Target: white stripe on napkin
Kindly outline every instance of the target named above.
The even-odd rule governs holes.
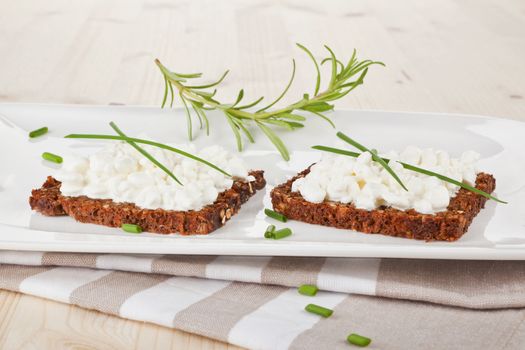
[[[323,290],[372,295],[376,295],[377,278],[381,259],[367,258],[362,259],[354,258],[327,258],[317,278],[317,286]]]
[[[221,279],[234,281],[238,281],[260,283],[261,281],[261,274],[264,268],[272,258],[270,257],[251,257],[229,256],[220,256],[206,265],[205,278]]]
[[[40,252],[26,251],[6,251],[2,250],[0,253],[0,263],[20,265],[42,265],[42,257],[44,253]]]
[[[135,272],[143,272],[147,273],[151,272],[152,268],[152,264],[153,260],[159,257],[158,255],[134,255],[112,254],[104,254],[98,256],[96,262],[97,268],[104,269],[122,270],[123,271],[131,270]]]
[[[231,330],[228,337],[228,342],[252,349],[287,349],[289,345],[298,335],[314,326],[320,320],[320,316],[308,312],[304,310],[305,306],[310,303],[314,303],[329,308],[333,308],[346,298],[348,294],[324,292],[319,292],[315,297],[311,297],[300,295],[295,287],[290,289],[263,305],[258,309],[242,318]]]
[[[160,324],[168,327],[172,327],[173,320],[177,313],[198,302],[206,298],[230,284],[230,281],[209,280],[187,277],[172,277],[152,287],[137,293],[126,300],[120,308],[120,316],[127,318],[150,322]]]
[[[63,302],[69,302],[70,293],[81,286],[98,279],[111,273],[111,271],[105,270],[96,270],[84,268],[57,267],[30,277],[22,281],[19,287],[20,292],[56,300]]]

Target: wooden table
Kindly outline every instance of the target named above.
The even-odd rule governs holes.
[[[201,70],[213,80],[225,68],[231,68],[231,75],[220,91],[221,97],[233,97],[239,88],[245,88],[248,96],[276,96],[287,82],[293,57],[297,58],[298,72],[290,96],[298,96],[314,87],[314,72],[306,57],[293,45],[302,42],[319,55],[324,55],[322,44],[328,44],[342,57],[348,57],[355,46],[361,56],[384,61],[388,67],[371,71],[364,86],[336,106],[349,108],[472,113],[525,120],[525,3],[521,0],[462,0],[392,1],[388,0],[270,1],[240,1],[96,0],[72,1],[1,0],[0,5],[0,102],[29,102],[99,104],[117,103],[159,105],[163,90],[162,79],[152,61],[157,57],[174,69],[182,72]],[[234,347],[179,331],[127,320],[32,297],[3,291],[0,295],[0,348],[10,349],[23,348],[162,348],[225,349]]]

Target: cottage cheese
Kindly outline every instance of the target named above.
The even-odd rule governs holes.
[[[183,185],[177,183],[163,171],[126,143],[110,143],[98,152],[87,157],[75,156],[65,156],[63,166],[55,178],[62,182],[61,191],[64,196],[86,196],[99,199],[111,199],[116,202],[129,202],[143,208],[187,211],[188,210],[197,210],[215,201],[219,193],[232,187],[233,179],[204,164],[169,151],[150,146],[141,146],[173,173]],[[191,144],[178,147],[213,163],[236,178],[253,181],[253,177],[248,175],[248,171],[242,160],[218,146],[207,147],[197,152]]]
[[[311,167],[310,173],[305,176],[294,181],[292,185],[292,191],[298,191],[308,202],[319,203],[326,200],[344,203],[352,203],[358,208],[372,210],[382,206],[388,206],[403,210],[412,208],[421,213],[430,214],[446,210],[451,198],[455,196],[460,187],[433,177],[404,169],[399,161],[433,171],[470,185],[475,184],[477,170],[476,165],[479,156],[476,152],[470,151],[463,153],[459,159],[451,158],[447,152],[430,149],[422,149],[411,146],[399,153],[393,151],[381,156],[391,159],[389,165],[399,177],[408,189],[407,193],[379,163],[373,161],[370,152],[363,153],[357,158],[326,153],[320,161]]]

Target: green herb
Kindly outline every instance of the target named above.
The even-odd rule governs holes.
[[[351,344],[356,345],[360,347],[364,347],[368,346],[371,342],[371,339],[354,333],[352,333],[347,337],[347,341]]]
[[[333,310],[314,304],[308,304],[305,308],[306,311],[319,315],[326,318],[331,316],[333,314]]]
[[[376,150],[370,150],[356,141],[352,139],[343,133],[341,132],[337,132],[337,136],[344,141],[348,143],[363,152],[369,152],[371,155],[373,160],[380,164],[407,192],[408,190],[402,182],[398,176],[391,168],[382,158],[378,156]]]
[[[43,135],[47,133],[48,131],[48,127],[44,127],[37,129],[30,132],[29,135],[30,138],[35,138]]]
[[[143,232],[142,228],[138,225],[132,224],[122,224],[121,228],[126,232],[131,233],[141,233]]]
[[[128,144],[134,148],[145,157],[162,170],[169,176],[179,184],[182,185],[182,183],[177,179],[173,173],[157,160],[149,153],[141,147],[136,144],[135,142],[131,141],[127,141]],[[110,125],[117,133],[118,134],[123,137],[127,137],[118,127],[114,122],[110,122]]]
[[[264,236],[266,238],[271,239],[269,238],[274,238],[274,232],[276,227],[273,225],[269,225],[266,230]]]
[[[217,81],[207,84],[188,85],[188,80],[201,77],[202,73],[184,74],[172,72],[157,59],[155,62],[164,78],[164,93],[161,107],[165,107],[170,95],[170,106],[172,106],[176,95],[180,98],[186,114],[188,138],[193,139],[193,118],[197,117],[202,129],[205,125],[207,134],[209,134],[209,126],[207,111],[214,110],[221,110],[233,132],[239,152],[243,149],[243,139],[245,138],[250,142],[255,142],[250,126],[254,126],[261,130],[277,149],[285,160],[289,160],[289,152],[281,139],[270,126],[273,126],[288,130],[304,127],[302,123],[285,121],[286,119],[305,120],[303,116],[297,115],[296,112],[306,112],[322,118],[334,126],[331,120],[322,113],[333,110],[334,106],[331,102],[342,98],[364,82],[369,66],[377,64],[385,66],[382,62],[368,60],[357,61],[355,49],[347,65],[342,64],[328,46],[324,46],[330,55],[319,62],[331,62],[331,71],[329,83],[325,90],[320,93],[321,75],[318,62],[310,51],[300,43],[296,45],[304,51],[313,62],[316,73],[316,81],[313,96],[306,94],[300,99],[290,105],[270,110],[275,105],[285,96],[293,82],[296,70],[295,60],[292,60],[292,74],[285,88],[277,98],[263,107],[250,112],[246,110],[258,106],[264,97],[250,103],[240,104],[244,96],[244,89],[240,90],[235,101],[231,103],[222,103],[215,99],[216,90],[210,91],[205,90],[218,87],[230,71],[226,71]],[[188,106],[192,106],[192,112]]]
[[[201,158],[196,156],[174,147],[153,141],[129,137],[123,136],[110,135],[90,134],[72,134],[65,136],[65,138],[80,139],[89,139],[110,140],[123,141],[149,145],[163,149],[173,152],[202,163],[218,171],[227,176],[231,177],[231,175],[217,166]]]
[[[279,213],[267,208],[266,207],[264,211],[267,216],[279,221],[284,222],[288,221],[287,220],[286,216],[280,213]]]
[[[284,228],[273,232],[273,236],[272,238],[277,240],[285,238],[291,235],[292,235],[292,230],[289,228]]]
[[[499,199],[477,188],[453,179],[441,174],[433,172],[429,170],[418,167],[405,163],[399,162],[405,168],[416,172],[435,177],[443,181],[448,182],[472,192],[480,195],[488,199],[491,199],[504,204],[508,204],[508,202]]]
[[[477,188],[453,179],[441,174],[433,172],[429,170],[414,166],[403,162],[399,162],[404,168],[412,171],[435,177],[441,180],[455,185],[482,196],[488,199],[494,200],[500,203],[507,204],[507,202],[499,199],[492,195],[481,190]],[[324,146],[316,145],[311,148],[322,151],[344,155],[352,157],[358,157],[360,153]],[[385,162],[389,164],[390,160],[386,158],[380,158]]]
[[[63,162],[63,158],[61,156],[53,154],[48,152],[44,152],[41,157],[45,160],[59,164]]]
[[[303,295],[310,296],[315,296],[318,291],[318,290],[317,286],[313,285],[302,285],[298,288],[298,292]]]

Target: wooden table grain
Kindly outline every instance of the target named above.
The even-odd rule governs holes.
[[[153,63],[157,57],[176,71],[202,71],[212,80],[228,67],[232,72],[219,93],[225,98],[234,97],[239,88],[244,88],[248,97],[277,96],[289,77],[292,57],[296,58],[298,66],[297,77],[289,96],[299,96],[313,87],[315,76],[309,61],[294,45],[299,42],[307,46],[320,58],[324,54],[322,44],[328,44],[342,57],[347,57],[355,46],[361,57],[382,60],[388,66],[371,71],[364,86],[344,100],[336,102],[338,107],[369,109],[470,113],[525,120],[525,2],[518,0],[438,0],[417,1],[363,0],[218,1],[120,0],[48,1],[24,0],[16,1],[0,0],[0,102],[41,102],[50,103],[159,105],[163,90],[162,79]],[[179,331],[124,319],[15,293],[0,291],[0,349],[79,348],[146,349],[180,348],[203,349],[234,349],[232,346]]]

